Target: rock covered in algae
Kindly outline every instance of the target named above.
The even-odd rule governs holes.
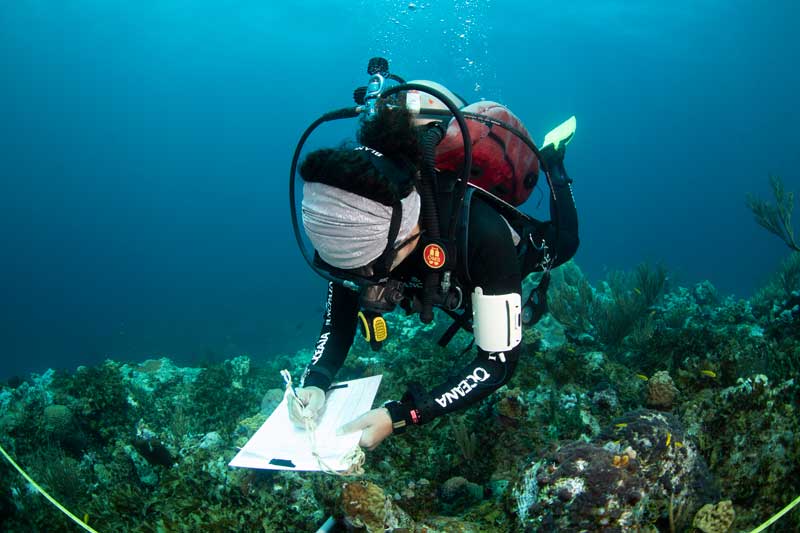
[[[347,523],[350,527],[363,528],[368,533],[402,532],[427,533],[481,533],[486,530],[479,525],[456,517],[432,516],[426,517],[424,521],[416,522],[401,508],[376,484],[366,481],[358,481],[344,484],[342,492],[342,505]]]
[[[469,502],[479,501],[483,496],[483,488],[479,485],[468,480],[461,476],[454,476],[445,481],[440,488],[439,493],[443,501],[447,503],[452,503],[460,501]]]
[[[718,498],[704,462],[693,443],[687,440],[676,418],[666,413],[640,409],[625,415],[590,442],[578,441],[567,444],[527,468],[513,492],[518,519],[523,527],[543,531],[565,531],[569,530],[608,531],[631,530],[653,524],[666,524],[672,507],[672,519],[678,531],[687,528],[693,514],[702,504]]]
[[[655,408],[668,410],[672,408],[678,392],[671,377],[667,371],[657,371],[648,381],[647,402],[648,406]]]
[[[528,527],[540,528],[545,531],[566,529],[576,527],[594,530],[609,526],[626,527],[633,524],[632,510],[645,496],[644,480],[637,473],[638,463],[627,454],[623,454],[626,459],[597,445],[578,441],[567,445],[558,450],[554,456],[534,464],[527,470],[515,492],[518,516],[523,524]]]

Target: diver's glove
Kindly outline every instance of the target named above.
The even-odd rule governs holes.
[[[297,395],[300,399],[300,403],[291,391],[288,389],[286,395],[290,420],[299,428],[306,428],[306,420],[311,420],[314,424],[318,423],[324,410],[326,398],[325,393],[320,387],[309,386],[296,389]]]
[[[565,148],[565,144],[561,144],[559,148],[555,148],[553,144],[549,144],[539,151],[541,156],[550,172],[550,176],[554,186],[569,185],[573,180],[568,176],[564,166]]]

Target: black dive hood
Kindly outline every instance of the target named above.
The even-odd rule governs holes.
[[[387,294],[386,299],[400,299],[396,289],[375,291],[377,287],[390,288],[388,272],[368,274],[358,271],[338,269],[325,263],[305,241],[300,226],[297,201],[297,167],[304,145],[313,132],[324,123],[364,116],[367,120],[375,113],[379,99],[394,105],[391,98],[401,92],[416,91],[434,96],[446,106],[448,110],[423,109],[425,116],[440,115],[444,121],[452,117],[461,131],[464,150],[464,162],[461,171],[448,193],[452,202],[448,220],[441,220],[436,201],[439,196],[435,167],[435,148],[444,136],[447,124],[436,123],[428,128],[422,140],[423,162],[416,186],[421,198],[421,222],[425,232],[421,244],[424,256],[430,251],[432,257],[439,257],[440,261],[426,262],[427,272],[423,279],[423,299],[420,317],[425,324],[433,319],[432,307],[437,301],[435,294],[448,291],[452,271],[455,267],[454,245],[459,218],[466,192],[472,164],[472,144],[466,119],[474,120],[503,127],[521,139],[535,154],[547,178],[551,193],[555,195],[550,170],[540,152],[531,140],[519,130],[504,122],[487,116],[462,111],[447,95],[437,89],[421,83],[405,83],[403,79],[388,72],[388,61],[374,57],[369,63],[368,72],[371,76],[368,86],[355,89],[354,97],[358,105],[331,111],[318,118],[304,131],[295,149],[290,169],[289,184],[290,213],[296,241],[307,264],[321,277],[365,294],[369,292]],[[386,88],[388,79],[399,83]],[[393,246],[390,242],[384,254],[388,254]]]

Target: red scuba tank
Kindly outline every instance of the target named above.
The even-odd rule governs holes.
[[[467,118],[467,122],[472,144],[472,170],[469,182],[488,191],[515,206],[519,206],[527,200],[537,182],[539,167],[538,159],[531,149],[515,134],[503,127]],[[463,164],[463,145],[459,127],[455,120],[451,120],[444,138],[438,146],[436,152],[436,166],[441,170],[458,171]],[[531,139],[521,120],[506,107],[493,101],[480,101],[464,107],[462,111],[486,116],[503,122],[520,131]]]

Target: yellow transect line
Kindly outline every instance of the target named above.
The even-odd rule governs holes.
[[[91,533],[99,533],[72,513],[50,495],[31,478],[14,460],[0,444],[0,452],[6,459],[33,487],[57,508],[85,530]]]

